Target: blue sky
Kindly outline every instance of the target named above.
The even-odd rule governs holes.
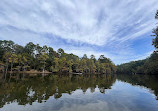
[[[154,49],[152,45],[152,37],[150,36],[153,28],[155,27],[156,21],[154,18],[156,10],[158,9],[158,0],[10,0],[1,0],[0,5],[0,40],[12,40],[16,43],[24,45],[30,41],[42,45],[52,46],[56,51],[58,48],[62,48],[68,53],[73,53],[81,57],[85,54],[89,55],[94,54],[98,58],[102,54],[109,58],[111,58],[114,63],[118,64],[128,62],[132,60],[144,59],[151,54]]]

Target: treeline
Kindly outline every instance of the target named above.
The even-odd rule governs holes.
[[[82,55],[84,56],[80,58],[79,57],[73,54],[69,54],[65,53],[63,49],[59,48],[56,52],[52,47],[47,47],[46,45],[41,47],[39,44],[35,44],[31,42],[30,42],[24,46],[19,45],[14,43],[13,41],[1,40],[0,41],[0,60],[1,72],[2,70],[6,74],[9,70],[12,74],[13,71],[23,71],[25,72],[31,70],[38,71],[42,71],[43,73],[46,71],[52,72],[56,72],[81,73],[90,73],[95,74],[93,73],[109,74],[114,73],[116,72],[116,68],[115,66],[109,58],[104,57],[104,55],[101,55],[97,60],[94,55],[91,55],[89,59],[86,54]]]
[[[117,66],[117,73],[126,74],[154,74],[158,75],[158,25],[153,31],[155,38],[154,37],[153,42],[152,46],[153,44],[155,48],[155,52],[154,50],[153,54],[149,55],[151,56],[146,59],[137,61],[133,61],[129,63],[122,64]],[[158,19],[158,10],[155,16],[156,19]]]
[[[151,56],[146,59],[137,61],[133,61],[128,63],[122,64],[117,66],[117,73],[120,74],[153,74],[151,75],[155,74],[155,75],[157,74],[158,76],[158,53],[154,52],[155,53],[151,54]]]

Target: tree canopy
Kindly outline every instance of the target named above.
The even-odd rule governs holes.
[[[47,71],[51,72],[55,72],[74,73],[90,73],[94,74],[96,73],[107,74],[111,74],[116,72],[116,68],[115,66],[109,58],[107,58],[103,55],[100,56],[98,60],[96,59],[94,55],[91,55],[89,59],[85,53],[83,56],[84,57],[78,57],[78,56],[71,53],[72,54],[68,54],[61,48],[60,48],[56,51],[51,47],[45,46],[47,45],[41,46],[39,44],[35,44],[31,42],[28,43],[24,46],[19,45],[14,43],[13,41],[1,40],[0,41],[0,61],[5,64],[5,68],[7,72],[9,68],[10,71],[14,70],[17,71],[25,71],[33,69],[39,71],[43,71],[44,73],[46,69]]]

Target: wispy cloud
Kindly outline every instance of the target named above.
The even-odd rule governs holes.
[[[157,8],[158,4],[157,0],[107,0],[43,0],[27,0],[23,1],[19,0],[1,0],[0,5],[0,39],[10,39],[22,44],[24,44],[29,41],[34,41],[35,43],[46,44],[53,46],[57,48],[61,47],[68,52],[72,51],[73,53],[78,54],[88,53],[87,49],[90,53],[95,52],[96,55],[103,54],[107,55],[111,58],[116,58],[117,55],[118,60],[113,59],[115,63],[116,60],[118,64],[119,63],[124,62],[122,57],[127,59],[128,62],[130,56],[135,56],[139,55],[135,51],[131,45],[136,40],[144,37],[145,34],[150,34],[155,24],[154,15]]]

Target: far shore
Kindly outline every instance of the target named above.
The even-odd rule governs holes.
[[[12,73],[19,73],[32,74],[44,74],[42,73],[46,74],[50,74],[54,72],[45,71],[45,72],[33,70],[29,70],[31,71],[12,71]],[[11,71],[8,71],[8,73],[11,73]],[[3,73],[2,71],[1,73]]]
[[[70,72],[72,73],[68,72],[51,72],[47,71],[47,70],[43,72],[44,71],[31,70],[29,71],[13,71],[12,70],[12,74],[17,74],[15,73],[20,74],[27,74],[31,75],[31,74],[35,75],[40,74],[47,74],[45,75],[50,74],[57,74],[58,73],[63,74],[67,74],[80,75],[84,75],[82,74],[87,75],[88,74],[88,75],[91,73],[86,73],[76,72]],[[102,73],[94,73],[94,75],[99,75]],[[10,74],[11,72],[11,71],[8,71],[7,74]],[[4,72],[0,71],[1,74]],[[103,73],[103,75],[104,75],[104,74]]]

